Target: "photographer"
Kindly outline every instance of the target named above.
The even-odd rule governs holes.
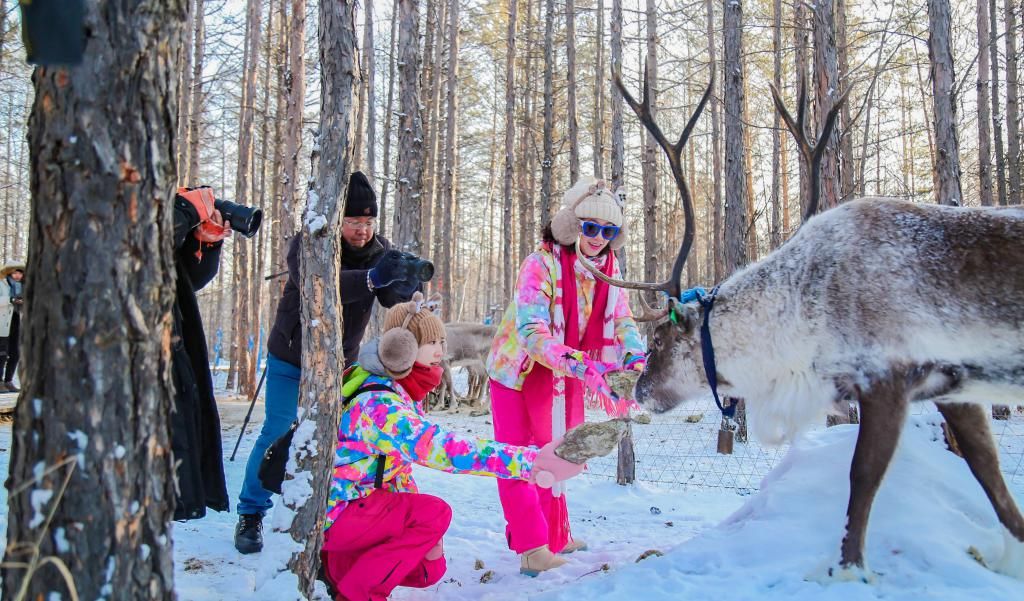
[[[171,415],[171,440],[176,471],[178,496],[175,505],[174,520],[199,519],[205,516],[207,507],[217,511],[225,511],[229,509],[223,465],[219,415],[213,394],[213,384],[202,321],[195,292],[208,284],[218,272],[222,241],[231,235],[231,229],[214,205],[215,201],[213,190],[207,186],[193,189],[180,188],[174,202],[174,254],[176,274],[176,295],[173,307],[172,366],[175,395],[174,410]]]
[[[340,290],[343,307],[343,345],[346,367],[356,360],[363,335],[369,322],[374,301],[385,307],[408,301],[421,284],[432,276],[432,266],[418,257],[392,249],[389,241],[375,234],[378,207],[375,193],[365,175],[355,171],[350,177],[342,226]],[[268,357],[266,380],[265,417],[261,432],[250,453],[237,507],[239,517],[234,540],[236,548],[242,553],[253,553],[262,550],[262,517],[272,505],[270,492],[263,488],[257,475],[264,451],[287,430],[296,417],[301,364],[300,267],[301,232],[292,239],[287,256],[288,277],[268,340]]]
[[[7,262],[0,271],[0,375],[3,379],[0,383],[0,392],[19,392],[19,388],[13,382],[20,355],[19,344],[20,323],[23,304],[23,283],[24,265],[19,262]]]

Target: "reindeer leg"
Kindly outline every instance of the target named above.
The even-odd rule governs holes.
[[[938,408],[953,432],[969,468],[987,495],[1001,523],[1006,529],[1005,552],[999,563],[994,566],[997,571],[1024,579],[1024,519],[1005,483],[999,464],[998,452],[992,436],[985,408],[980,405],[958,403],[954,404],[937,404]]]
[[[903,426],[909,403],[900,377],[893,376],[887,381],[878,382],[860,397],[861,423],[850,470],[850,495],[847,513],[846,535],[842,541],[840,567],[843,571],[865,570],[863,551],[868,519],[875,496],[893,455]],[[869,578],[865,575],[856,575],[861,581]]]

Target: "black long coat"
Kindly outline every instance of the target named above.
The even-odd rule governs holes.
[[[176,197],[174,207],[174,239],[176,278],[176,295],[173,310],[172,363],[175,390],[174,409],[171,415],[171,438],[178,488],[174,516],[175,520],[203,518],[207,507],[218,512],[230,509],[224,474],[220,422],[214,395],[205,335],[195,292],[211,281],[218,271],[222,243],[202,244],[201,259],[197,254],[201,246],[191,231],[199,222],[198,213],[187,200]]]
[[[408,301],[415,290],[409,290],[407,295],[391,286],[371,291],[367,285],[367,273],[391,247],[391,242],[377,234],[362,249],[353,249],[344,243],[339,286],[341,291],[343,327],[343,348],[347,367],[356,360],[361,342],[370,318],[375,298],[383,307],[390,307],[397,303]],[[277,357],[297,367],[301,367],[300,276],[301,230],[291,241],[287,257],[288,279],[278,306],[274,323],[267,342],[268,351]]]

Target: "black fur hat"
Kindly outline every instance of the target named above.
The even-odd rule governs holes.
[[[344,215],[346,217],[378,217],[378,207],[376,194],[366,176],[361,171],[355,171],[351,175],[347,192],[347,198]]]

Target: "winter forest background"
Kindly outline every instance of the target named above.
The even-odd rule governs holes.
[[[697,213],[697,241],[686,275],[688,284],[710,283],[777,247],[799,223],[801,173],[795,145],[776,119],[767,86],[775,80],[792,108],[801,74],[808,80],[811,111],[849,89],[840,122],[838,190],[824,189],[826,206],[860,195],[884,195],[935,203],[936,131],[928,49],[928,14],[925,2],[837,1],[832,15],[815,14],[808,3],[745,2],[740,20],[723,19],[723,8],[739,3],[611,0],[365,2],[356,7],[357,38],[363,75],[355,102],[353,166],[373,175],[382,205],[381,233],[434,260],[450,320],[478,321],[503,309],[518,265],[538,240],[538,229],[578,173],[620,180],[628,191],[627,212],[632,232],[625,254],[630,274],[664,278],[682,235],[682,208],[660,149],[647,145],[641,126],[613,89],[610,69],[619,61],[626,85],[638,93],[643,63],[649,64],[661,125],[673,135],[680,130],[714,71],[716,88],[709,110],[698,123],[685,159]],[[178,63],[180,83],[179,184],[211,184],[221,197],[263,207],[268,216],[258,239],[230,241],[220,275],[201,295],[210,343],[220,365],[230,365],[230,382],[244,390],[255,387],[253,359],[268,328],[280,283],[262,277],[283,271],[282,251],[304,206],[313,137],[319,122],[319,73],[316,2],[301,0],[190,0],[187,51]],[[1021,170],[1017,59],[1022,41],[1019,2],[950,2],[956,127],[964,204],[1019,203]],[[32,99],[30,76],[19,37],[17,1],[4,0],[0,58],[0,189],[4,257],[25,257],[28,211],[26,122]],[[424,144],[419,226],[397,236],[392,218],[403,191],[399,131],[402,44],[422,66],[416,75]],[[723,105],[725,73],[742,72],[741,114],[731,116]],[[402,38],[401,8],[419,7],[415,39]],[[740,166],[740,182],[721,175],[734,159]],[[739,53],[722,48],[739,25]],[[834,20],[834,36],[823,35],[822,19]],[[741,247],[729,256],[725,249],[734,238]]]

